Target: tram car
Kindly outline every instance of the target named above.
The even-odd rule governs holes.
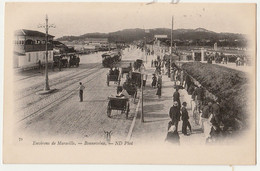
[[[117,51],[113,52],[110,52],[102,54],[102,65],[105,67],[111,67],[116,63],[120,61],[121,61],[121,52],[119,51],[115,52]]]

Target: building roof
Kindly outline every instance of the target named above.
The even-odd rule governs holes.
[[[21,30],[16,30],[15,33],[16,36],[32,36],[45,37],[45,33],[39,32],[40,31],[31,30],[23,29],[19,29]],[[48,36],[51,37],[56,37],[49,34]]]

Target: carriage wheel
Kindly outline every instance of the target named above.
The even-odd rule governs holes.
[[[107,116],[110,117],[111,117],[111,110],[109,105],[108,103],[107,112]]]
[[[109,86],[109,76],[107,76],[107,86]]]

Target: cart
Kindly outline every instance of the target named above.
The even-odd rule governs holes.
[[[119,83],[118,84],[119,86],[120,84],[121,79],[119,75],[120,74],[116,75],[107,74],[107,86],[109,86],[109,82],[112,81]]]
[[[132,75],[131,82],[135,84],[140,88],[141,86],[141,80],[142,82],[141,77],[141,73],[139,72],[132,72]]]
[[[111,117],[112,110],[119,110],[122,112],[120,113],[124,113],[126,114],[126,118],[128,118],[128,114],[130,110],[129,98],[123,97],[119,97],[109,96],[108,99],[109,100],[107,108],[107,116],[110,117]]]
[[[125,74],[125,73],[129,74],[129,73],[132,69],[132,67],[130,66],[126,67],[122,67],[121,73],[123,78],[123,74]]]

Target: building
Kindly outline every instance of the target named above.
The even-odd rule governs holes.
[[[31,30],[21,29],[14,32],[14,49],[13,64],[14,68],[28,68],[38,66],[40,60],[41,64],[45,64],[46,50],[46,34],[38,31]],[[50,35],[48,35],[48,59],[50,62],[53,61],[53,47],[52,43],[54,36]]]
[[[84,43],[87,44],[108,44],[108,38],[85,38]]]

